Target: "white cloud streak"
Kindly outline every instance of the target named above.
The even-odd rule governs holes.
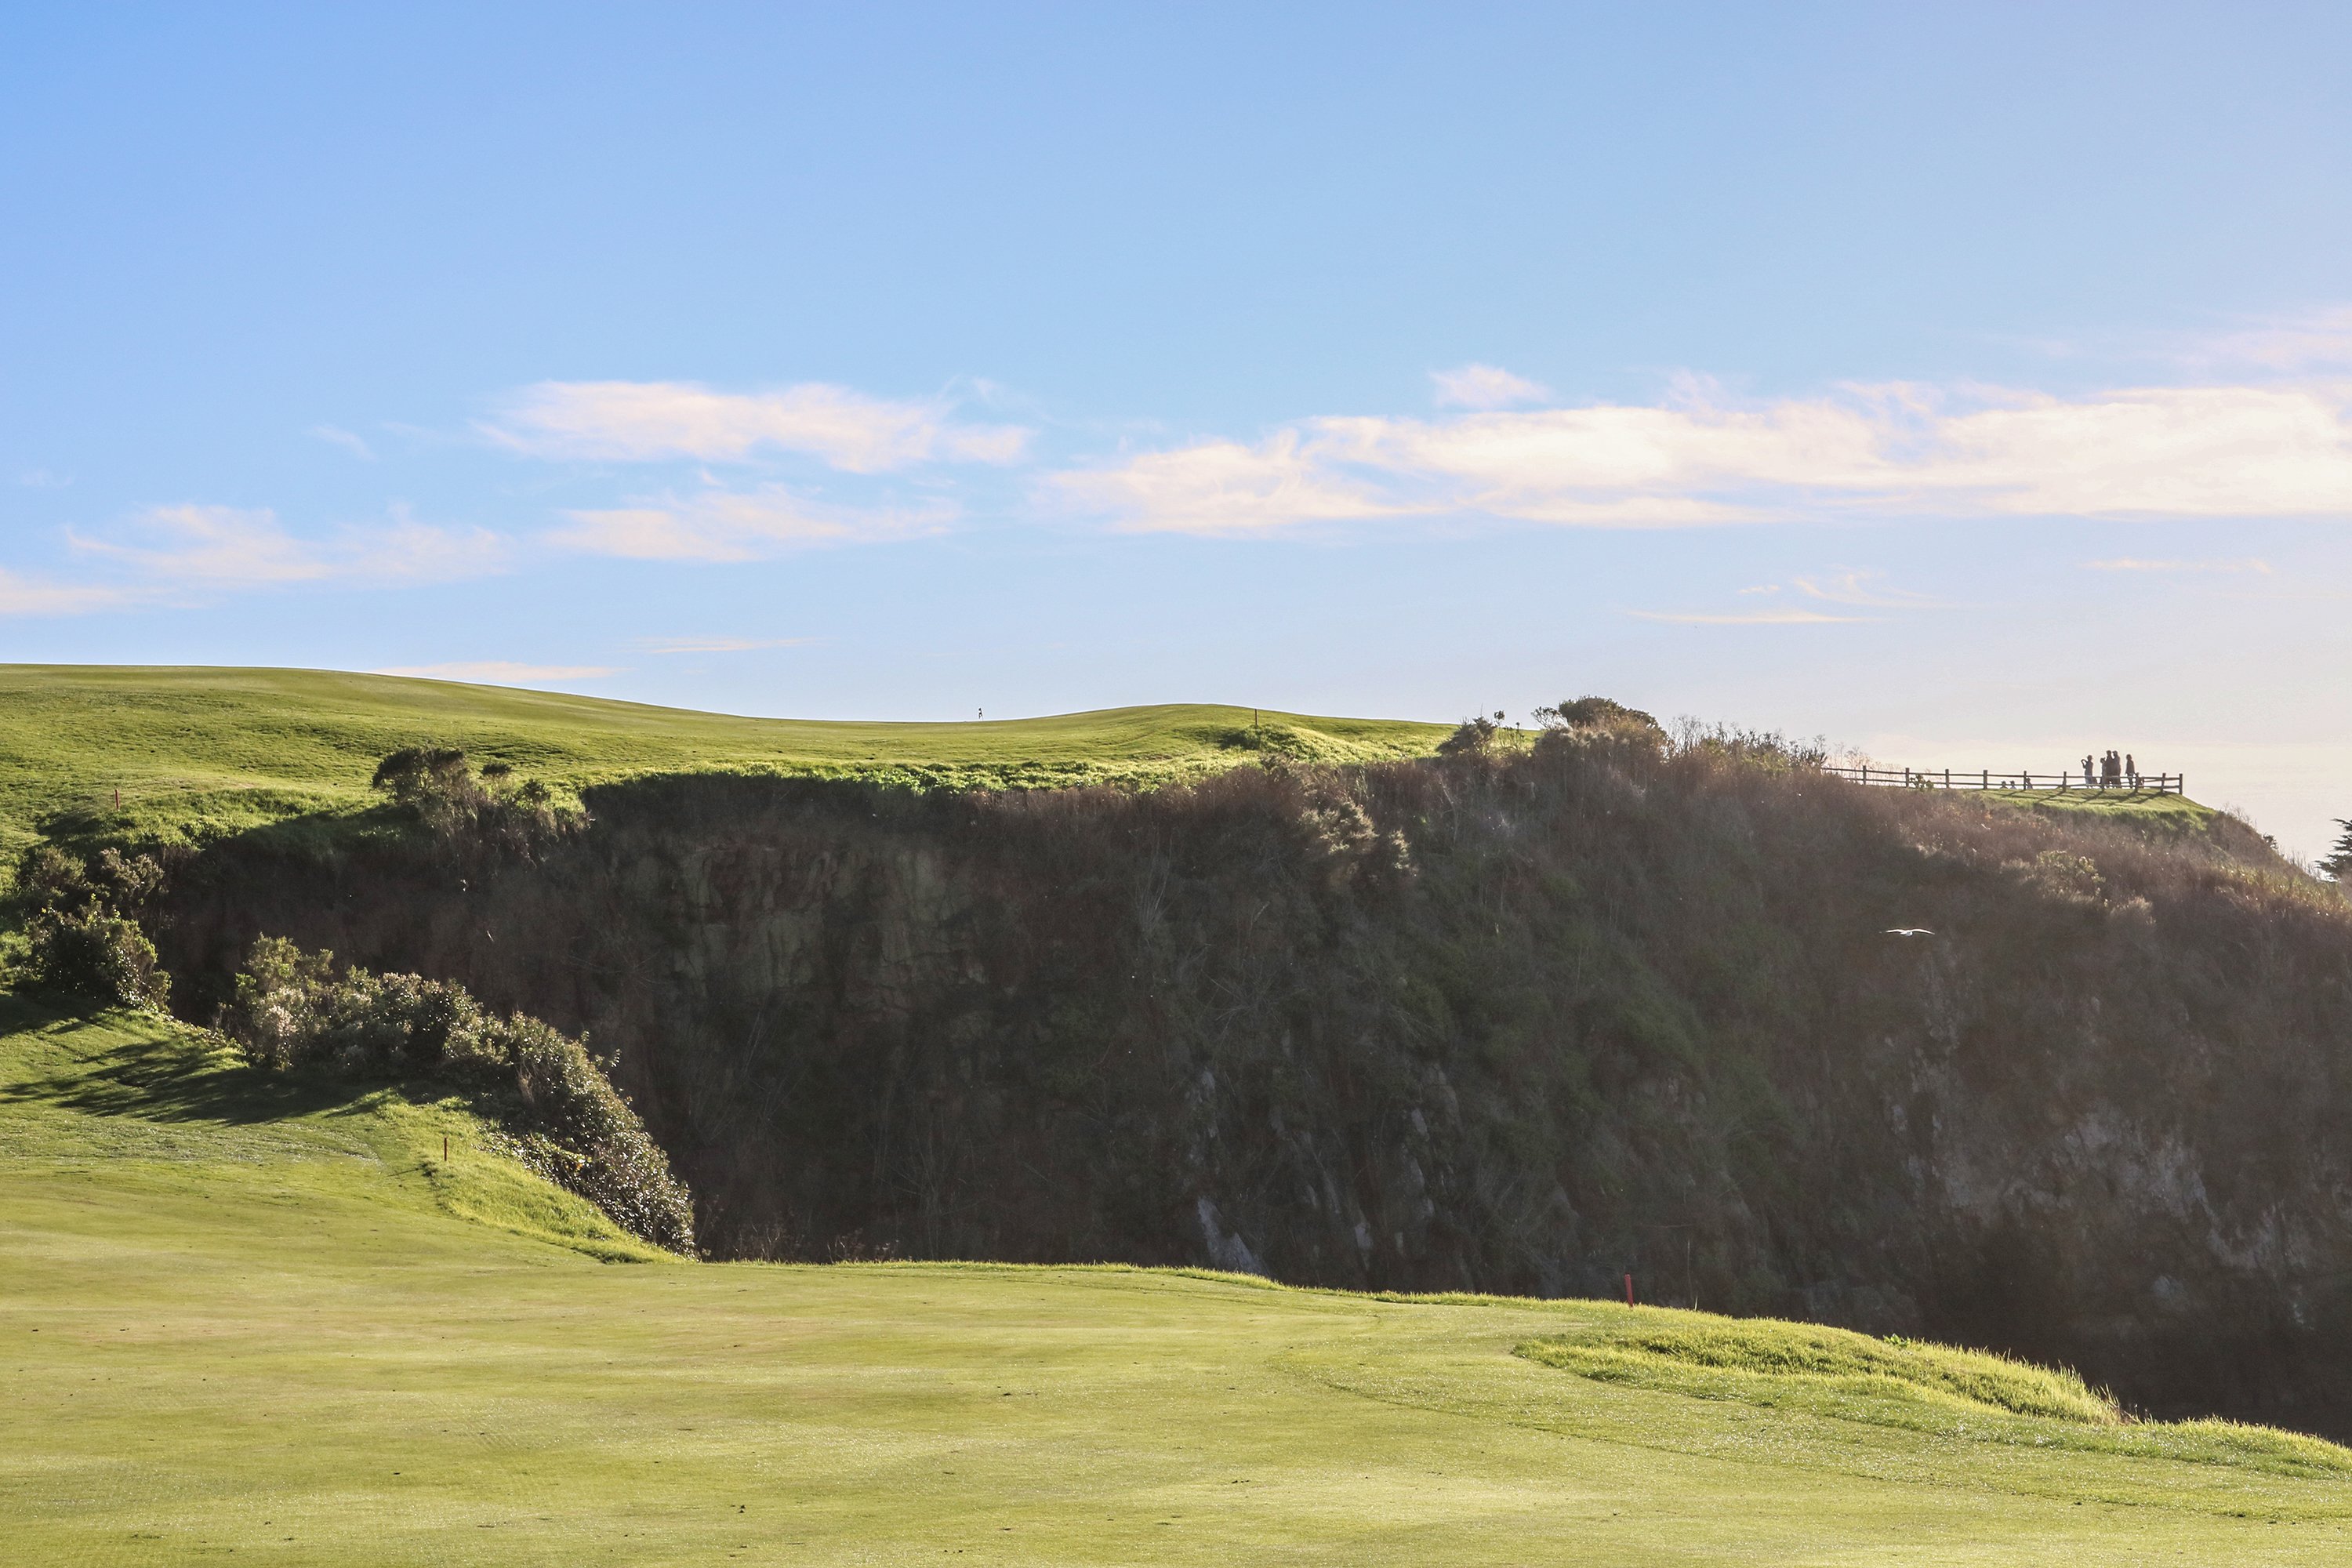
[[[309,433],[315,438],[341,447],[367,461],[376,461],[376,455],[371,447],[362,437],[352,432],[329,424],[312,426]]]
[[[77,551],[128,570],[149,595],[163,595],[181,590],[245,588],[333,581],[383,586],[457,580],[498,571],[507,560],[506,542],[484,530],[452,530],[415,522],[403,509],[394,509],[390,524],[342,529],[325,542],[299,538],[288,531],[270,510],[184,503],[151,509],[134,520],[127,538],[68,535]]]
[[[1432,373],[1436,402],[1441,405],[1486,410],[1548,401],[1551,395],[1549,388],[1496,366],[1474,363],[1453,370]]]
[[[1913,592],[1877,585],[1881,574],[1872,571],[1842,570],[1822,578],[1798,577],[1792,580],[1801,594],[1810,598],[1843,605],[1913,610],[1943,607],[1934,599]]]
[[[1144,454],[1104,468],[1066,471],[1048,480],[1050,492],[1078,510],[1108,515],[1127,531],[1249,535],[1306,523],[1348,521],[1405,514],[1411,509],[1381,497],[1371,483],[1343,476],[1297,431],[1286,431],[1255,447],[1215,441],[1173,451]]]
[[[1468,514],[1607,528],[1681,527],[1875,512],[1942,517],[2052,516],[2178,518],[2352,514],[2352,384],[2128,388],[2077,398],[1979,388],[1960,396],[1911,385],[1850,388],[1833,396],[1742,405],[1694,381],[1663,404],[1487,412],[1434,420],[1375,416],[1308,419],[1253,446],[1216,440],[1052,476],[1048,494],[1129,531],[1258,534],[1339,521]]]
[[[148,509],[119,531],[95,536],[67,532],[73,551],[100,569],[94,580],[68,581],[26,576],[0,567],[0,616],[62,616],[158,604],[186,603],[225,592],[333,583],[383,587],[452,581],[502,571],[510,554],[506,541],[485,531],[446,529],[418,523],[396,507],[388,524],[343,528],[324,541],[297,537],[269,510],[184,503]]]
[[[697,637],[640,638],[638,645],[655,655],[698,655],[743,652],[812,645],[816,639],[810,637],[761,638],[708,637]]]
[[[898,540],[941,531],[956,516],[947,504],[914,509],[852,509],[815,503],[780,485],[740,491],[712,488],[685,498],[668,496],[641,500],[618,508],[571,511],[567,524],[545,534],[545,542],[562,549],[627,559],[717,563],[751,561],[809,546]]]
[[[1008,464],[1024,457],[1031,432],[1019,427],[957,423],[944,402],[881,400],[839,386],[811,382],[761,394],[730,394],[692,383],[544,382],[522,390],[482,430],[498,442],[534,457],[633,462],[685,459],[710,462],[744,462],[767,450],[803,453],[846,472],[875,473],[936,462]]]
[[[2179,560],[2130,558],[2126,557],[2083,563],[2086,569],[2105,572],[2160,574],[2270,574],[2273,569],[2268,563],[2258,558],[2233,560]]]
[[[2279,320],[2208,338],[2184,357],[2193,363],[2251,364],[2285,373],[2352,367],[2352,305],[2344,305],[2298,317]]]
[[[123,588],[103,584],[62,583],[44,578],[28,576],[0,567],[0,617],[35,617],[80,615],[120,606],[131,601],[132,595]]]
[[[1797,609],[1724,613],[1632,611],[1627,613],[1638,619],[1694,626],[1767,626],[1852,624],[1877,618]]]

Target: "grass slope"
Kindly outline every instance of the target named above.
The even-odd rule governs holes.
[[[2202,833],[2210,830],[2218,813],[2213,808],[2185,796],[2138,792],[2072,790],[2065,792],[1983,791],[1979,798],[2032,810],[2082,814],[2108,819],[2127,821],[2163,832]]]
[[[9,1561],[171,1564],[228,1555],[259,1563],[1440,1563],[1901,1562],[1910,1563],[2342,1563],[2352,1551],[2352,1485],[2341,1450],[2273,1436],[2191,1457],[2136,1447],[2064,1377],[1933,1351],[1603,1303],[1377,1299],[1129,1268],[600,1264],[583,1247],[622,1256],[578,1204],[483,1152],[462,1110],[383,1093],[347,1101],[240,1069],[176,1026],[117,1016],[75,1020],[0,1002],[0,1508]],[[1836,1408],[1852,1389],[1761,1403],[1689,1381],[1779,1372],[1829,1381],[1887,1375],[1937,1418],[1891,1423]],[[1545,1363],[1578,1350],[1633,1372],[1597,1378]]]
[[[366,787],[376,761],[393,749],[419,742],[455,744],[570,788],[631,775],[678,771],[773,771],[856,773],[929,784],[1013,785],[1161,780],[1226,765],[1261,747],[1324,761],[1362,761],[1429,752],[1451,727],[1396,721],[1328,719],[1212,705],[1164,705],[990,723],[860,723],[738,718],[561,694],[346,673],[275,669],[0,666],[0,853],[42,833],[156,839],[205,838],[308,813],[361,811],[376,801]]]

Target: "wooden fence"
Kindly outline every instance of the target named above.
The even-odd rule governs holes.
[[[2121,781],[2105,781],[2095,772],[2087,781],[2079,771],[2052,773],[1899,769],[1824,766],[1822,772],[1865,784],[1908,788],[2059,793],[2176,795],[2185,794],[2184,775],[2178,773],[2126,775]]]

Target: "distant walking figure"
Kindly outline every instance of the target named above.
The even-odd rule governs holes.
[[[2121,782],[2121,762],[2119,754],[2111,749],[2103,758],[2102,787],[2117,786]]]
[[[2093,758],[2086,753],[2081,763],[2084,786],[2089,789],[2094,784]]]
[[[2139,784],[2139,777],[2137,768],[2136,758],[2131,753],[2126,753],[2125,759],[2125,770],[2126,781],[2133,789],[2137,790]]]

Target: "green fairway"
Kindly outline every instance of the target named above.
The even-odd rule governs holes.
[[[1829,1389],[1762,1403],[1719,1379],[1753,1375],[1757,1332],[1699,1315],[1591,1303],[1384,1300],[1145,1270],[934,1265],[700,1265],[648,1260],[581,1205],[496,1157],[463,1108],[263,1078],[179,1026],[119,1015],[79,1021],[0,1001],[0,1512],[8,1562],[168,1564],[222,1557],[268,1563],[2338,1563],[2352,1552],[2352,1487],[2342,1451],[2283,1436],[2166,1449],[2167,1433],[2061,1418],[2084,1399],[2064,1379],[1993,1367],[2063,1415],[2021,1415],[1931,1388],[1895,1420],[1838,1410],[1839,1377],[1935,1363],[1915,1349],[1847,1338],[1805,1352]],[[1545,1363],[1565,1344],[1614,1359],[1663,1343],[1685,1370],[1601,1379]]]
[[[1327,719],[1213,705],[1165,705],[999,722],[911,724],[749,719],[509,689],[334,672],[266,669],[0,666],[0,854],[44,830],[163,839],[209,837],[311,812],[355,812],[376,802],[366,786],[377,760],[403,745],[453,744],[569,789],[630,775],[678,771],[849,773],[918,784],[1015,786],[1155,780],[1191,775],[1267,751],[1323,761],[1365,761],[1429,752],[1452,726],[1396,721]]]

